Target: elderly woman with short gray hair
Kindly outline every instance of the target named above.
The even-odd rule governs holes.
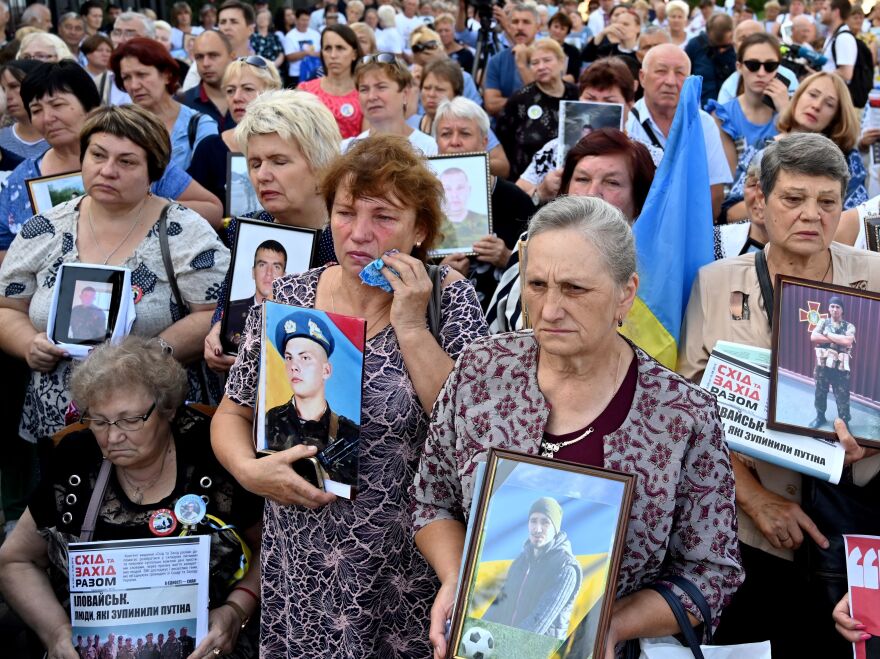
[[[713,625],[742,579],[733,506],[734,482],[715,400],[707,393],[659,364],[617,332],[632,306],[638,286],[633,234],[623,213],[601,199],[565,196],[545,206],[530,221],[523,295],[535,330],[496,335],[478,340],[463,352],[439,396],[413,489],[415,541],[442,583],[431,614],[431,638],[436,658],[445,657],[444,623],[450,615],[464,543],[466,520],[472,502],[477,462],[484,460],[489,448],[509,449],[638,474],[620,572],[605,659],[613,658],[616,644],[635,638],[663,636],[680,631],[664,598],[645,587],[670,575],[684,576],[704,592],[714,618],[703,622]],[[510,400],[518,401],[509,415],[498,415],[496,409]],[[686,598],[682,600],[695,622],[702,621],[696,607]]]
[[[819,133],[792,133],[767,146],[762,157],[756,203],[762,205],[767,244],[762,250],[717,261],[702,268],[692,288],[680,339],[678,372],[698,382],[716,341],[723,340],[770,348],[774,278],[779,274],[861,289],[880,290],[880,255],[833,242],[850,176],[846,158],[834,142]],[[828,649],[838,640],[829,619],[833,603],[847,590],[841,530],[860,528],[851,521],[863,488],[852,485],[870,482],[879,469],[874,459],[853,464],[849,485],[833,486],[774,465],[735,454],[731,459],[735,475],[740,539],[747,579],[722,620],[716,643],[741,643],[770,639],[774,657],[837,656],[847,648]],[[848,409],[837,409],[836,418],[827,419],[822,407],[812,425],[836,432],[847,452],[846,462],[854,462],[865,456],[847,429]],[[814,572],[809,576],[793,558],[798,548],[803,555],[809,555]],[[838,573],[839,581],[823,584],[818,574],[818,564],[826,574]],[[836,505],[815,507],[816,497],[828,496],[836,501]],[[809,635],[791,634],[792,627],[804,625],[812,631]],[[787,593],[784,607],[778,606],[780,593]],[[868,509],[877,510],[873,497]]]

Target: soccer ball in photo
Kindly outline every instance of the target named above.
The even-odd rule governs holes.
[[[488,659],[493,656],[495,647],[494,639],[492,635],[488,630],[478,627],[470,627],[464,634],[462,638],[461,645],[464,656],[468,659]]]

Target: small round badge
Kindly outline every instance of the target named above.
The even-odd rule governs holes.
[[[159,509],[152,513],[149,520],[149,528],[152,534],[160,537],[167,536],[174,532],[177,527],[177,520],[170,509]]]
[[[347,118],[353,116],[355,111],[353,105],[349,103],[344,103],[340,108],[340,112],[342,116]]]
[[[535,120],[540,119],[543,114],[543,110],[540,106],[536,105],[531,105],[527,111],[527,115],[530,119]]]
[[[206,504],[199,495],[188,494],[181,497],[177,502],[174,510],[177,520],[182,524],[189,526],[194,526],[201,522],[206,514]]]

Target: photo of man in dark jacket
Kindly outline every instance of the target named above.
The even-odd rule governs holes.
[[[536,499],[529,509],[528,522],[529,535],[522,552],[512,563],[501,591],[492,603],[482,619],[531,632],[564,640],[567,636],[574,602],[582,582],[582,570],[572,552],[571,544],[565,532],[561,530],[563,512],[559,502],[549,496]]]

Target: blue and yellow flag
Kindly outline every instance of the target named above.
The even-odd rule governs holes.
[[[657,172],[641,213],[633,226],[640,283],[637,298],[621,332],[666,367],[675,369],[681,324],[692,284],[699,268],[713,260],[713,219],[706,150],[699,111],[702,78],[691,76],[685,81],[660,167]]]

